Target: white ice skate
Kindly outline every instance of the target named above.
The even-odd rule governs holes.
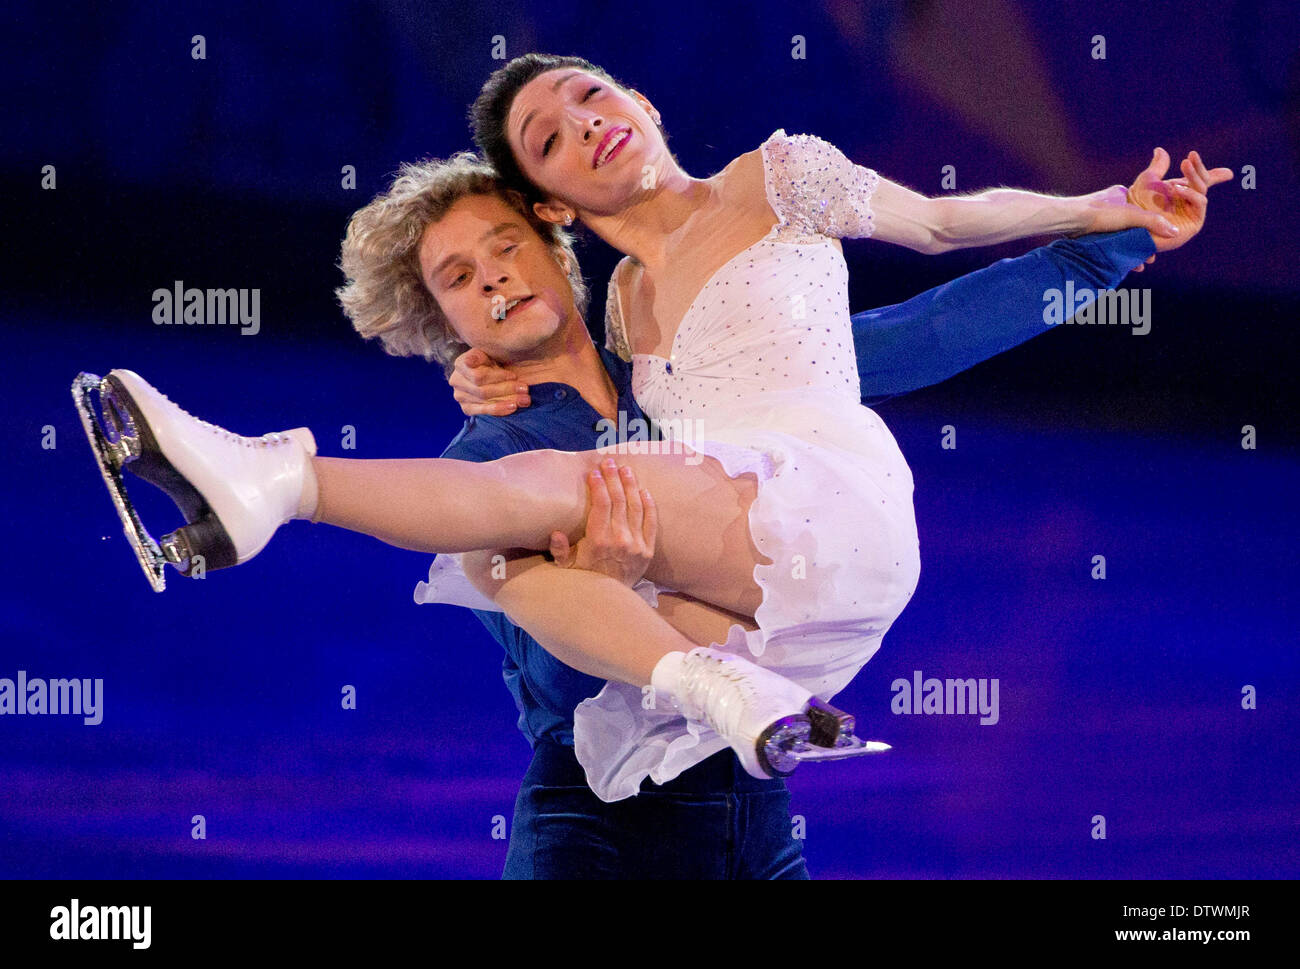
[[[279,526],[296,515],[309,462],[317,447],[309,429],[299,428],[252,438],[239,436],[188,414],[132,371],[118,369],[103,377],[80,373],[71,388],[85,430],[127,536],[154,590],[165,589],[164,569],[168,561],[186,576],[241,564],[260,552]],[[155,541],[145,529],[127,493],[121,474],[123,467],[163,490],[184,514],[187,524]],[[97,392],[100,412],[97,416],[90,399]]]
[[[701,646],[687,653],[682,663],[678,700],[686,717],[704,722],[730,743],[747,772],[756,777],[788,776],[801,762],[840,759],[890,750],[889,744],[862,740],[854,735],[855,717],[827,704],[796,683],[732,653]]]

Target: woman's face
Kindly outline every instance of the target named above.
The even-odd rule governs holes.
[[[541,74],[520,89],[514,99],[506,122],[507,140],[523,173],[549,196],[582,213],[602,215],[618,213],[641,198],[659,182],[669,156],[660,131],[649,115],[650,103],[638,94],[626,92],[602,78],[574,68],[561,68]],[[538,211],[546,218],[561,219],[554,210],[544,207]]]

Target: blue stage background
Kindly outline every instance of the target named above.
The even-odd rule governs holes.
[[[506,853],[493,819],[509,816],[529,755],[500,675],[501,650],[467,611],[412,603],[430,558],[327,527],[292,523],[250,564],[151,592],[133,559],[83,438],[67,389],[77,371],[134,368],[188,410],[245,435],[307,424],[328,456],[390,458],[438,455],[461,422],[438,368],[361,342],[332,300],[345,221],[403,161],[470,147],[464,110],[489,72],[497,34],[510,57],[534,49],[586,55],[653,99],[686,170],[706,176],[777,129],[817,133],[893,180],[939,195],[942,166],[954,165],[961,192],[1001,184],[1067,194],[1131,181],[1157,145],[1258,177],[1214,188],[1203,235],[1126,283],[1153,289],[1152,332],[1064,327],[950,381],[879,406],[915,472],[922,583],[878,654],[840,699],[895,750],[878,760],[800,769],[790,782],[813,877],[1290,878],[1300,873],[1297,821],[1296,497],[1296,170],[1300,159],[1300,31],[1287,3],[1228,3],[1188,18],[1175,3],[693,3],[680,14],[580,3],[270,3],[155,8],[143,3],[14,6],[2,61],[6,258],[0,262],[8,403],[0,430],[10,551],[0,566],[0,677],[103,677],[105,719],[0,716],[0,877],[497,877]],[[896,301],[1034,242],[937,257],[848,242],[854,310]],[[153,325],[151,293],[174,284],[261,289],[261,331]],[[999,678],[1001,720],[890,714],[891,682],[923,675]],[[579,250],[599,308],[614,256],[593,239]],[[174,507],[139,484],[141,511],[155,536],[180,523]],[[343,684],[357,686],[358,709],[339,709]],[[957,427],[958,449],[940,449],[942,426]],[[1096,554],[1106,555],[1107,579],[1089,577]],[[340,450],[344,426],[356,428],[356,451]],[[207,839],[189,837],[196,814],[207,818]],[[1241,709],[1244,686],[1258,690],[1258,709]],[[341,187],[343,165],[356,166],[356,189]],[[56,166],[56,189],[41,188],[44,165]],[[1107,839],[1093,839],[1093,815],[1105,815]],[[1240,445],[1245,424],[1258,431],[1256,450]],[[204,35],[206,59],[191,59],[193,36]]]

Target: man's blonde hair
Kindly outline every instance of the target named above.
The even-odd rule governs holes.
[[[450,375],[456,357],[470,348],[457,337],[448,319],[422,280],[418,254],[420,239],[429,224],[439,221],[458,200],[470,195],[497,195],[524,218],[558,257],[567,258],[568,276],[578,314],[585,314],[589,294],[573,249],[571,236],[560,227],[536,217],[518,192],[504,186],[494,169],[472,152],[462,152],[446,160],[428,159],[403,165],[389,188],[352,216],[342,246],[340,266],[348,282],[335,291],[344,312],[363,339],[379,338],[386,352],[395,356],[418,356],[441,363],[445,375]]]

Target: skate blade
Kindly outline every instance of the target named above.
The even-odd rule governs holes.
[[[121,468],[139,455],[139,442],[134,425],[129,415],[103,394],[103,380],[96,375],[81,372],[73,382],[71,390],[84,430],[102,476],[123,526],[124,535],[134,550],[137,558],[152,588],[157,592],[165,591],[165,565],[170,560],[144,526],[130,499],[121,475]],[[98,394],[100,407],[108,426],[103,426],[92,405],[91,392]]]
[[[854,717],[815,697],[809,702],[806,714],[784,718],[775,724],[759,740],[759,762],[768,772],[776,776],[789,776],[801,762],[840,760],[887,751],[892,747],[882,742],[859,739],[854,733],[856,722]]]
[[[840,760],[869,754],[885,752],[893,748],[888,744],[877,741],[864,740],[851,735],[840,737],[833,747],[824,747],[805,742],[796,742],[786,751],[797,763]]]
[[[843,735],[830,747],[814,744],[809,740],[807,727],[794,724],[780,728],[774,732],[760,749],[760,763],[771,774],[782,777],[789,776],[800,763],[834,761],[884,752],[892,749],[890,745],[879,741],[864,740],[852,735]]]

